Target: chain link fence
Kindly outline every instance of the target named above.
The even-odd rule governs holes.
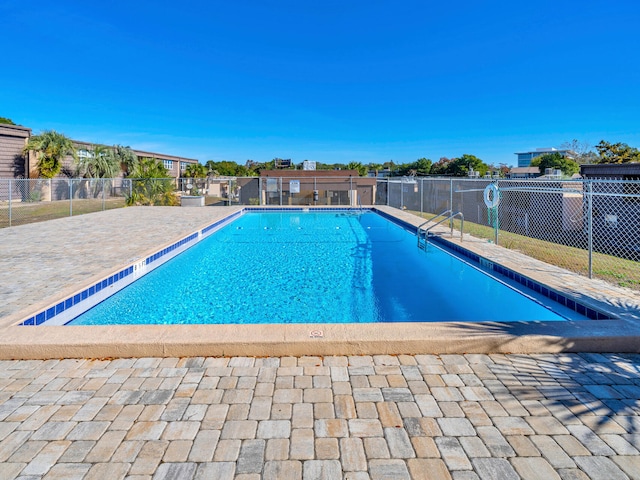
[[[464,232],[521,252],[529,256],[591,277],[595,276],[620,285],[640,290],[640,180],[521,180],[409,177],[382,179],[358,177],[234,177],[163,179],[0,179],[0,228],[122,207],[128,202],[135,204],[180,205],[180,196],[204,196],[207,205],[305,205],[332,206],[387,205],[411,212],[426,219],[448,210],[464,214]]]
[[[527,255],[590,277],[598,277],[619,285],[640,290],[640,180],[507,180],[451,178],[420,178],[404,177],[378,181],[376,204],[384,204],[408,211],[427,219],[446,211],[461,212],[464,217],[464,232],[521,252]]]
[[[203,196],[207,205],[267,205],[356,206],[360,204],[373,204],[376,180],[359,177],[306,177],[293,176],[276,178],[242,177],[174,178],[146,179],[119,178],[113,179],[58,178],[52,179],[0,179],[0,228],[122,207],[128,203],[132,205],[180,205],[180,198],[186,196]]]
[[[0,227],[14,226],[69,216],[78,215],[125,206],[125,197],[129,194],[130,186],[124,185],[125,179],[81,179],[62,178],[58,179],[0,179]]]

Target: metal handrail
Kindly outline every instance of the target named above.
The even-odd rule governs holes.
[[[437,218],[446,216],[452,214],[452,210],[448,209],[438,214],[427,220],[423,223],[417,227],[418,247],[420,247],[421,233],[422,227],[423,227]],[[426,234],[426,229],[425,232]]]
[[[457,217],[461,218],[460,239],[461,243],[463,241],[464,223],[464,215],[460,211],[452,213],[424,230],[424,248],[425,250],[428,243],[429,231],[435,227],[447,221],[452,221],[450,226],[451,230],[451,236],[453,239],[453,219]],[[418,235],[418,247],[421,248],[420,243],[421,234],[420,233],[420,228],[419,226]],[[437,218],[439,215],[433,218]],[[423,226],[424,224],[420,225]]]
[[[425,229],[425,239],[428,238],[428,234],[431,229],[448,220],[451,220],[456,217],[460,217],[461,219],[460,239],[462,242],[463,238],[464,218],[462,212],[456,212],[434,224],[429,227],[430,228]],[[451,222],[451,235],[453,238],[453,222]]]

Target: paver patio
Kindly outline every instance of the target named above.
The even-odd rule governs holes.
[[[191,479],[370,479],[555,479],[640,479],[640,354],[580,354],[522,355],[409,355],[266,357],[223,357],[26,360],[0,360],[0,478]],[[3,254],[0,260],[0,323],[10,324],[20,309],[36,308],[88,278],[97,278],[231,210],[152,208],[106,212],[1,230]],[[640,302],[634,293],[548,267],[548,279],[568,290],[583,292],[616,310],[631,324],[637,323]],[[486,251],[500,261],[540,270],[539,262],[524,260],[516,253],[486,245]],[[100,243],[88,242],[87,232]]]
[[[453,355],[232,358],[154,358],[99,360],[0,361],[0,479],[152,479],[409,479],[640,479],[640,355],[561,354],[557,355]]]

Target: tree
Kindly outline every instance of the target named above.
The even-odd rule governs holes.
[[[631,147],[625,143],[615,143],[613,144],[602,140],[595,147],[600,157],[599,159],[599,163],[617,163],[640,162],[640,152],[637,148]]]
[[[109,150],[108,154],[114,158],[114,161],[116,161],[120,164],[120,168],[128,175],[135,170],[138,165],[138,157],[132,149],[127,146],[115,145]]]
[[[433,162],[429,159],[423,157],[417,160],[411,164],[411,169],[416,171],[416,174],[419,176],[429,175],[431,173],[431,169]]]
[[[214,160],[210,160],[205,163],[205,167],[207,170],[207,175],[210,176],[219,176],[220,174],[217,169],[216,166],[216,162],[212,161]]]
[[[463,154],[461,157],[452,159],[446,168],[446,174],[454,176],[467,176],[472,169],[480,174],[480,176],[484,176],[490,168],[482,160],[475,156],[470,154]]]
[[[255,176],[259,175],[260,167],[261,169],[261,164],[252,160],[247,160],[244,167],[245,167],[246,175],[249,176]]]
[[[531,166],[535,166],[539,167],[541,173],[544,173],[548,169],[561,170],[565,176],[571,176],[579,171],[579,167],[578,163],[564,156],[557,152],[540,155],[531,161]]]
[[[429,159],[421,158],[411,163],[406,163],[399,165],[394,175],[403,176],[409,175],[411,176],[416,175],[421,176],[430,175],[433,162]]]
[[[126,201],[127,205],[154,205],[169,206],[178,205],[178,198],[174,193],[175,186],[174,179],[170,177],[162,161],[152,158],[143,158],[138,161],[138,166],[131,172],[130,176],[132,179],[131,192]]]
[[[191,195],[200,195],[200,190],[198,189],[204,188],[204,179],[209,175],[209,171],[206,166],[199,163],[195,164],[191,164],[187,165],[182,175],[182,176],[186,178],[191,178],[195,180],[187,182],[187,187],[191,186]]]
[[[598,156],[592,151],[591,146],[588,142],[581,141],[574,139],[569,142],[565,142],[559,147],[564,150],[569,150],[575,153],[574,161],[580,164],[598,163]]]
[[[391,161],[385,162],[382,165],[384,169],[388,169],[392,171],[394,170],[394,168],[396,165],[393,160],[389,160]]]
[[[216,162],[212,160],[208,160],[205,165],[209,175],[216,176],[247,176],[254,175],[255,170],[259,169],[261,164],[251,163],[251,170],[245,166],[237,164],[236,162],[230,161],[224,161]]]
[[[440,160],[431,166],[430,173],[433,175],[466,176],[467,176],[471,170],[478,172],[480,176],[484,176],[489,171],[490,167],[479,158],[474,155],[468,154],[464,154],[458,158],[453,158],[441,157]]]
[[[93,145],[86,156],[81,157],[78,161],[78,175],[90,178],[115,178],[121,171],[120,159],[113,155],[111,149],[103,145]]]
[[[359,176],[366,176],[368,171],[368,169],[366,166],[359,162],[350,162],[350,163],[346,165],[346,169],[349,170],[357,170]]]
[[[199,163],[195,164],[191,164],[187,165],[185,170],[182,175],[187,178],[207,178],[208,170],[206,166]]]
[[[383,169],[382,164],[378,163],[370,162],[367,166],[367,167],[369,171],[374,171],[376,172],[376,176],[379,171]]]
[[[506,177],[506,175],[510,172],[510,168],[507,164],[503,163],[500,163],[497,170],[500,172],[500,176],[502,177]]]
[[[416,172],[411,172],[411,164],[407,163],[404,163],[397,165],[395,171],[391,172],[391,176],[399,176],[414,175],[415,173]]]
[[[434,163],[431,167],[430,173],[434,175],[443,175],[447,174],[447,171],[452,160],[446,157],[441,157],[438,162]]]
[[[76,150],[72,140],[64,135],[53,130],[49,130],[37,135],[31,137],[23,150],[25,154],[31,151],[35,151],[37,158],[36,169],[40,177],[45,178],[53,178],[61,171],[65,155],[71,155],[75,160],[76,156]]]
[[[0,124],[4,124],[15,125],[15,124],[11,119],[4,117],[0,117]]]
[[[167,170],[164,166],[163,162],[155,158],[150,158],[146,157],[139,160],[138,165],[131,173],[130,177],[137,178],[170,178]]]

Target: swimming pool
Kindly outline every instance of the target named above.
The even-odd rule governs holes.
[[[373,212],[357,213],[346,211],[299,211],[282,212],[248,212],[154,270],[141,277],[113,296],[107,296],[97,305],[67,324],[74,325],[253,323],[360,323],[385,322],[498,321],[550,321],[581,318],[577,312],[537,297],[536,292],[507,285],[508,280],[490,276],[473,265],[431,244],[426,251],[419,250],[411,232]],[[119,273],[120,277],[135,276],[133,266]],[[204,231],[193,235],[190,241],[200,237]]]

